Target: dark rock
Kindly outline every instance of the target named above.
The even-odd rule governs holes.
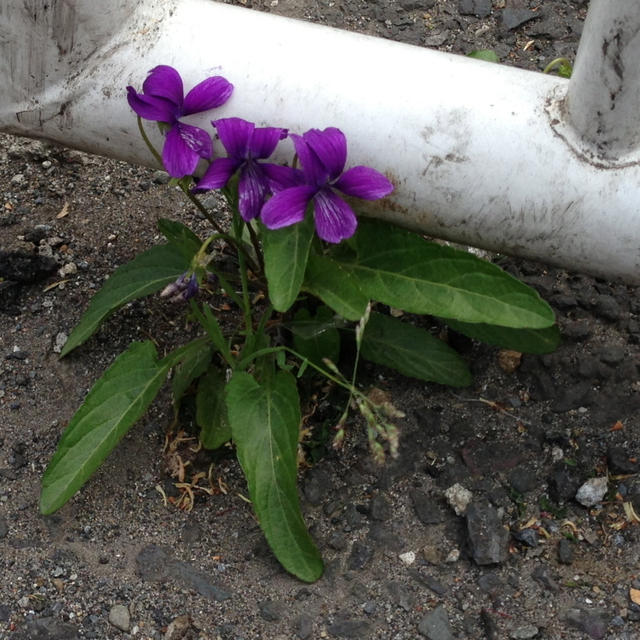
[[[359,529],[364,527],[367,523],[367,519],[363,512],[367,510],[361,506],[352,503],[347,506],[344,515],[345,521],[351,529]]]
[[[403,9],[407,11],[419,10],[426,10],[432,8],[435,4],[436,0],[398,0],[398,5]]]
[[[577,342],[586,340],[591,336],[592,330],[587,321],[583,320],[567,321],[561,328],[561,332],[564,337]]]
[[[528,9],[520,8],[505,8],[502,13],[502,26],[508,30],[513,30],[534,19],[540,17],[540,12],[535,12]]]
[[[536,401],[543,401],[550,400],[556,397],[558,391],[557,386],[550,374],[545,371],[535,371],[531,377],[531,385],[530,394],[532,399]]]
[[[509,483],[517,493],[524,494],[534,489],[538,483],[537,475],[532,469],[525,467],[518,467],[512,471],[509,476]]]
[[[499,627],[493,615],[487,609],[483,608],[481,611],[481,619],[484,629],[487,640],[496,640],[500,637],[499,632]]]
[[[419,624],[418,629],[419,633],[431,640],[454,640],[447,613],[444,606],[440,605],[432,611],[424,615]]]
[[[543,586],[550,591],[555,593],[555,592],[559,591],[560,587],[552,576],[548,567],[543,565],[538,565],[532,572],[531,576]]]
[[[357,541],[353,544],[351,552],[349,556],[347,565],[350,570],[359,570],[364,568],[369,563],[373,556],[374,551],[373,548],[363,543]]]
[[[478,585],[481,590],[493,599],[498,594],[500,590],[504,589],[504,583],[495,573],[491,572],[481,575],[478,579]]]
[[[443,596],[447,591],[447,587],[435,577],[419,569],[411,568],[408,572],[410,576],[420,584],[426,587],[438,595]]]
[[[576,299],[574,295],[568,294],[557,294],[559,295],[552,296],[549,301],[553,306],[562,311],[568,311],[575,308],[578,304]]]
[[[640,472],[640,464],[636,455],[631,455],[626,447],[618,446],[610,446],[607,452],[607,459],[609,471],[615,474],[634,474]]]
[[[421,523],[426,525],[437,524],[444,521],[444,515],[442,510],[437,501],[424,492],[416,489],[410,492],[411,500],[416,514]]]
[[[22,251],[6,251],[0,250],[0,277],[9,280],[22,283],[34,283],[40,281],[48,276],[55,271],[58,266],[57,262],[52,258],[29,253]]]
[[[616,365],[623,361],[625,357],[625,348],[621,346],[611,345],[612,346],[603,347],[599,350],[598,355],[599,359],[606,364],[612,365]]]
[[[369,512],[371,519],[378,521],[385,521],[390,519],[392,515],[391,505],[385,496],[381,494],[375,494],[370,501]]]
[[[485,18],[491,14],[492,6],[491,0],[459,0],[458,5],[458,10],[461,15],[474,15],[480,18]]]
[[[533,529],[528,527],[528,528],[523,529],[512,532],[512,535],[515,540],[529,547],[535,547],[538,545],[539,541],[537,532]]]
[[[0,622],[5,622],[9,621],[11,614],[11,607],[7,605],[4,604],[0,604]]]
[[[313,467],[306,475],[304,479],[303,492],[306,499],[309,503],[315,506],[319,505],[332,487],[332,480],[330,474],[324,469],[320,467]]]
[[[0,539],[4,538],[7,536],[9,529],[7,521],[4,517],[0,517]]]
[[[558,462],[553,468],[551,474],[547,480],[550,498],[557,503],[563,502],[573,498],[581,484],[582,480],[581,476],[577,469],[562,462]]]
[[[563,413],[572,409],[576,409],[582,406],[588,406],[592,404],[593,400],[593,389],[590,383],[585,381],[564,388],[556,399],[552,403],[550,409],[556,413]]]
[[[313,630],[313,620],[310,616],[306,614],[301,614],[295,622],[296,633],[296,637],[302,640],[306,640],[312,636]]]
[[[604,319],[614,322],[620,319],[622,315],[622,310],[619,304],[613,296],[607,295],[599,295],[597,298],[594,310],[595,314]]]
[[[333,532],[327,542],[328,546],[335,550],[341,551],[346,549],[347,545],[347,540],[345,535],[337,532]]]
[[[368,638],[371,624],[365,620],[344,619],[346,620],[339,620],[327,627],[327,630],[330,635],[343,638]]]
[[[271,622],[277,622],[282,618],[283,612],[283,605],[280,603],[269,599],[258,603],[258,607],[261,617],[265,620]]]
[[[189,563],[174,558],[169,550],[153,544],[144,547],[138,554],[136,558],[137,573],[143,580],[163,582],[167,579],[171,579],[196,591],[205,597],[220,602],[228,599],[232,596],[230,592],[212,583],[209,576],[204,572],[195,568]]]
[[[466,510],[467,531],[474,561],[479,565],[484,565],[498,563],[505,561],[508,554],[508,542],[509,534],[502,525],[496,509],[486,502],[473,502]]]
[[[558,544],[557,551],[558,561],[562,564],[568,565],[572,564],[573,560],[573,549],[572,545],[568,539],[562,538]]]
[[[367,540],[373,543],[376,547],[380,547],[392,551],[398,552],[405,548],[405,542],[403,538],[398,535],[396,531],[387,525],[379,522],[373,522],[368,533]]]
[[[54,617],[44,617],[34,620],[28,620],[25,625],[24,629],[20,632],[11,635],[12,640],[79,640],[76,629],[73,625],[58,622]]]
[[[413,605],[413,596],[407,587],[399,581],[392,581],[386,584],[386,588],[394,603],[406,611],[410,611]]]
[[[607,624],[604,611],[590,610],[580,607],[576,607],[567,611],[565,618],[568,624],[585,633],[590,637],[596,640],[600,640],[606,636],[607,632]]]

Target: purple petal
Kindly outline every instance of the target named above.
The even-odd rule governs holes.
[[[238,192],[239,196],[238,209],[241,216],[245,221],[251,220],[258,216],[266,197],[269,192],[268,180],[257,163],[253,162],[249,162],[241,169],[238,187]]]
[[[334,184],[335,187],[347,195],[357,197],[368,200],[374,200],[384,197],[392,192],[394,187],[390,181],[381,173],[371,168],[363,166],[356,166],[346,171]]]
[[[174,104],[162,98],[157,98],[137,93],[131,86],[127,86],[127,99],[130,106],[138,116],[148,120],[172,123],[176,120],[176,108]]]
[[[275,193],[294,186],[299,186],[305,183],[304,176],[301,170],[285,166],[268,163],[263,163],[261,166],[264,173],[269,180],[270,189]]]
[[[184,99],[183,114],[187,115],[204,111],[218,107],[225,103],[230,98],[234,86],[221,76],[214,76],[206,79],[198,84],[189,91]]]
[[[237,160],[230,158],[216,158],[210,165],[194,189],[198,191],[204,190],[217,189],[224,187],[235,172],[239,166]]]
[[[200,157],[209,158],[212,153],[212,144],[209,135],[203,130],[197,127],[177,122],[167,134],[162,156],[164,165],[168,173],[173,177],[182,177],[193,174]]]
[[[323,164],[328,172],[331,180],[335,180],[342,172],[346,163],[347,153],[346,137],[339,129],[331,127],[323,130],[312,129],[306,132],[303,136],[305,141],[315,153]]]
[[[329,177],[327,169],[316,154],[302,137],[292,133],[290,136],[293,141],[296,153],[300,161],[305,178],[308,183],[318,187],[325,185]]]
[[[216,120],[211,123],[216,127],[219,138],[230,157],[238,159],[247,159],[249,155],[249,145],[255,128],[254,124],[243,119],[234,117]]]
[[[350,206],[330,189],[326,188],[319,191],[314,197],[315,226],[319,237],[327,242],[336,243],[353,235],[357,227],[357,219]]]
[[[250,144],[251,157],[264,159],[268,158],[274,151],[279,141],[287,137],[288,132],[286,129],[273,127],[265,127],[261,128],[255,128]]]
[[[176,107],[181,108],[183,101],[183,85],[181,77],[177,70],[170,66],[166,65],[160,65],[152,69],[143,84],[143,92],[148,96],[163,98],[168,100],[173,103]]]
[[[294,187],[281,191],[268,200],[262,209],[261,215],[261,219],[267,228],[272,229],[276,229],[294,224],[303,220],[305,215],[306,208],[316,190],[311,185],[301,185],[303,186]]]

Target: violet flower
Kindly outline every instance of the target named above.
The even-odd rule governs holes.
[[[181,117],[209,110],[220,106],[227,101],[233,90],[233,85],[221,76],[212,76],[199,83],[184,96],[182,79],[177,71],[172,66],[160,65],[151,70],[143,85],[143,93],[137,93],[131,85],[127,87],[127,97],[129,104],[136,114],[145,119],[166,123],[170,125],[163,148],[162,155],[163,163],[170,176],[180,178],[193,173],[200,158],[210,159],[212,155],[212,144],[210,136],[206,131],[198,127],[186,124],[180,121]]]
[[[309,202],[313,205],[315,227],[319,237],[327,242],[336,243],[353,235],[357,226],[356,214],[337,192],[369,200],[379,199],[391,193],[393,186],[387,178],[376,170],[362,166],[357,166],[344,171],[347,155],[346,138],[338,128],[328,128],[323,130],[311,129],[301,136],[290,134],[302,167],[301,172],[289,168],[289,183],[282,191],[276,186],[277,193],[266,203],[261,212],[261,219],[267,228],[276,229],[303,221]],[[281,184],[285,168],[277,174]]]
[[[270,165],[258,161],[268,158],[274,151],[279,141],[287,137],[287,130],[275,127],[258,128],[252,123],[240,118],[217,119],[211,123],[216,127],[219,138],[229,157],[215,158],[197,185],[196,190],[218,189],[224,187],[235,173],[239,170],[238,197],[238,208],[241,216],[246,222],[258,216],[267,196],[271,194],[269,172]]]
[[[160,294],[161,297],[168,297],[172,303],[186,302],[197,294],[199,290],[199,286],[197,277],[195,273],[184,272],[176,280],[165,287]]]

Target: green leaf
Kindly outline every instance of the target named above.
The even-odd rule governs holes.
[[[293,333],[293,341],[295,350],[312,362],[321,367],[323,358],[327,358],[336,363],[340,352],[340,334],[336,327],[337,323],[333,311],[328,307],[320,305],[314,318],[307,309],[301,309],[296,313],[294,321],[285,326]]]
[[[504,348],[518,351],[522,353],[541,354],[549,353],[555,350],[560,343],[560,331],[556,325],[543,329],[515,329],[484,324],[472,324],[450,320],[446,323],[454,330],[474,339]]]
[[[287,371],[280,371],[267,383],[261,385],[248,373],[236,373],[227,386],[227,403],[228,415],[239,461],[247,479],[250,496],[261,527],[272,550],[285,569],[302,580],[309,582],[317,580],[323,572],[322,559],[307,530],[301,514],[297,488],[297,449],[299,436],[300,408],[295,378]]]
[[[162,218],[158,222],[158,229],[164,235],[168,242],[178,248],[186,259],[191,261],[194,255],[198,252],[201,247],[202,243],[196,234],[187,226],[177,221]]]
[[[207,333],[208,337],[216,348],[220,352],[227,362],[231,362],[231,356],[228,342],[225,338],[217,318],[213,314],[210,307],[206,304],[202,304],[202,311],[193,299],[190,302],[191,310],[195,317]]]
[[[88,339],[108,316],[128,302],[160,290],[179,276],[189,267],[189,263],[176,246],[169,244],[155,246],[141,254],[130,262],[118,268],[106,282],[99,292],[92,298],[86,311],[78,324],[69,337],[61,353],[61,358]]]
[[[351,321],[358,321],[362,316],[369,301],[368,297],[361,289],[358,281],[343,263],[328,256],[320,256],[312,253],[309,257],[303,288],[321,300],[339,315]]]
[[[350,242],[356,253],[355,257],[345,256],[342,261],[345,271],[358,282],[364,294],[373,300],[416,314],[427,314],[469,322],[490,324],[518,328],[546,328],[554,323],[554,313],[536,291],[511,276],[492,263],[482,260],[469,253],[427,241],[417,234],[383,222],[361,220],[357,232]]]
[[[180,404],[180,400],[191,384],[199,377],[206,372],[210,365],[213,353],[210,345],[202,346],[202,340],[198,339],[191,342],[188,346],[192,348],[185,351],[179,363],[173,367],[172,387],[174,409],[177,413]]]
[[[200,439],[205,449],[217,449],[231,439],[231,431],[227,417],[227,411],[225,401],[225,381],[223,373],[215,366],[211,366],[205,375],[200,378],[198,385],[198,390],[196,398],[196,421],[201,430]]]
[[[500,60],[497,54],[492,50],[474,50],[467,54],[467,57],[484,60],[490,62],[499,63]]]
[[[391,367],[407,376],[457,387],[468,386],[473,380],[465,362],[453,349],[427,331],[383,314],[372,312],[365,329],[361,347],[362,357],[375,363]]]
[[[49,514],[60,508],[78,491],[131,427],[144,413],[155,397],[166,377],[169,366],[158,362],[155,346],[149,341],[141,343],[134,343],[118,357],[91,389],[82,405],[71,419],[43,476],[40,509],[43,514]]]
[[[276,310],[282,312],[287,311],[295,301],[299,293],[303,281],[314,230],[313,216],[308,215],[302,222],[282,229],[270,230],[261,225],[261,235],[263,247],[265,264],[265,273],[268,283],[270,300]]]

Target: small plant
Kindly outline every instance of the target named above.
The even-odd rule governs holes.
[[[560,77],[569,78],[571,77],[573,71],[573,67],[570,61],[567,58],[561,57],[553,60],[547,65],[543,71],[543,73],[547,74],[555,71]]]
[[[335,447],[342,442],[351,410],[363,416],[373,456],[379,461],[397,452],[399,432],[394,422],[401,415],[384,392],[362,390],[355,382],[360,357],[419,379],[454,386],[470,385],[471,377],[465,361],[443,341],[405,320],[385,314],[384,304],[414,314],[427,314],[444,318],[454,330],[508,348],[537,353],[551,351],[559,341],[553,313],[537,293],[492,264],[463,251],[425,240],[421,235],[380,221],[358,218],[344,196],[374,200],[387,196],[394,187],[382,173],[363,166],[347,166],[347,140],[338,128],[312,129],[300,135],[279,127],[260,127],[236,117],[212,121],[226,155],[212,158],[214,142],[205,130],[181,122],[182,116],[219,107],[232,94],[233,86],[221,76],[205,79],[184,96],[182,79],[174,68],[159,65],[148,74],[141,93],[128,86],[128,99],[147,144],[181,189],[211,223],[212,233],[203,240],[181,222],[160,219],[159,230],[167,239],[117,269],[93,299],[61,352],[63,357],[87,340],[107,317],[129,301],[158,292],[172,305],[183,305],[190,323],[201,327],[199,336],[161,358],[152,341],[136,342],[120,355],[97,381],[67,427],[42,480],[41,509],[46,515],[62,507],[80,488],[149,406],[172,371],[171,386],[176,415],[187,390],[195,388],[195,418],[203,448],[215,449],[232,442],[245,475],[251,501],[267,541],[284,568],[304,581],[315,581],[323,572],[322,560],[302,518],[297,489],[298,448],[301,430],[300,376],[307,370],[323,376],[349,395],[343,411],[330,432]],[[232,213],[228,228],[199,202],[198,192],[221,189]],[[224,329],[210,305],[215,292],[223,292],[237,309],[239,325]],[[161,156],[150,144],[140,118],[157,122],[165,135]],[[277,146],[292,141],[295,156],[290,167],[268,162]],[[347,375],[338,368],[341,346],[351,340],[354,355]],[[193,175],[202,158],[210,164],[200,179]]]

